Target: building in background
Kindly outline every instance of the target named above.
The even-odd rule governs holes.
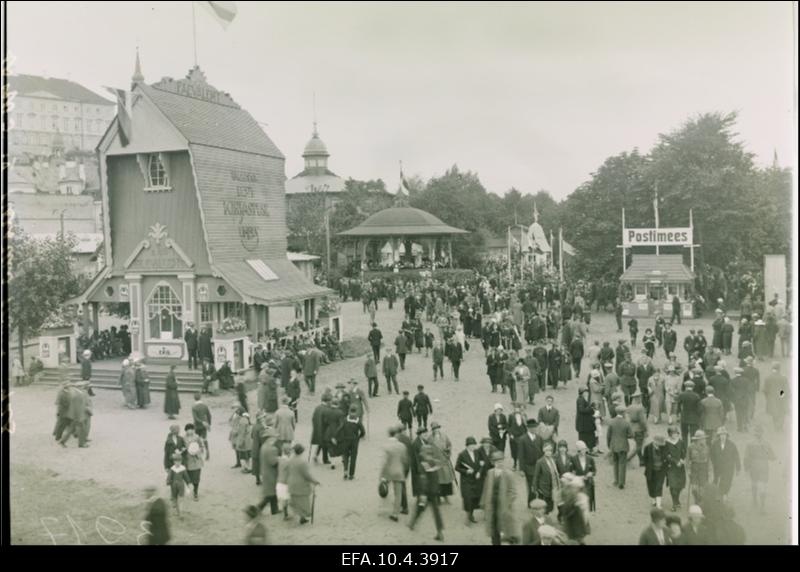
[[[292,178],[286,181],[287,212],[291,213],[292,206],[309,195],[324,196],[324,206],[328,208],[334,206],[345,189],[345,180],[328,169],[328,159],[330,155],[325,144],[319,137],[317,125],[315,121],[312,137],[306,145],[302,156],[304,160],[304,169]]]
[[[68,151],[74,150],[93,152],[115,115],[116,104],[71,80],[19,74],[8,76],[8,89],[13,98],[9,110],[9,151],[11,156],[29,155],[36,156],[50,156],[58,148]]]
[[[228,94],[210,85],[200,68],[195,66],[184,79],[166,78],[147,86],[137,65],[130,107],[121,112],[98,146],[104,223],[105,266],[87,290],[69,303],[92,306],[82,314],[98,329],[100,304],[119,303],[129,304],[132,351],[153,360],[175,363],[187,360],[183,335],[188,323],[207,325],[214,331],[214,360],[219,367],[229,360],[236,371],[248,367],[251,344],[270,329],[270,306],[301,304],[306,324],[316,321],[316,301],[332,292],[313,283],[287,258],[286,239],[285,160],[282,153],[248,112],[240,107]]]

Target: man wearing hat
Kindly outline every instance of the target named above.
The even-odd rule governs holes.
[[[765,513],[765,504],[769,474],[769,462],[777,459],[769,442],[764,439],[763,426],[757,425],[754,431],[754,440],[746,446],[744,458],[744,469],[750,475],[751,483],[752,507],[760,509],[761,514]]]
[[[706,545],[710,544],[709,532],[704,520],[704,516],[701,507],[695,504],[689,507],[688,516],[688,523],[683,529],[683,535],[686,545]]]
[[[394,388],[395,393],[399,394],[399,390],[397,382],[397,375],[399,367],[399,362],[397,356],[394,355],[391,347],[387,347],[385,350],[385,355],[382,362],[382,371],[386,380],[388,393],[392,394],[392,388]]]
[[[427,429],[421,427],[418,431],[417,443],[415,442],[416,453],[419,465],[419,484],[416,507],[409,523],[409,528],[413,530],[417,521],[429,504],[432,509],[437,533],[434,540],[443,541],[443,524],[439,504],[439,485],[438,474],[442,466],[442,458],[427,441]]]
[[[724,502],[731,488],[733,477],[740,472],[741,468],[739,452],[735,444],[729,440],[727,428],[724,425],[717,430],[717,439],[713,442],[710,452],[710,456],[714,477],[714,484],[718,486]]]
[[[696,331],[694,329],[690,329],[689,334],[685,338],[683,344],[684,349],[687,354],[687,361],[690,361],[695,350],[696,335]]]
[[[381,480],[390,485],[393,492],[393,511],[389,518],[398,523],[405,492],[405,481],[408,471],[409,462],[408,451],[405,445],[397,439],[398,432],[402,433],[405,429],[394,426],[389,429],[389,440],[384,447],[384,460],[381,472]]]
[[[607,432],[607,446],[612,455],[614,466],[614,486],[624,489],[626,477],[628,454],[630,448],[628,440],[633,439],[633,432],[630,422],[624,417],[625,407],[618,407],[616,410],[616,416],[610,421]]]
[[[517,457],[519,470],[523,472],[526,478],[528,495],[527,496],[527,503],[530,504],[534,497],[533,481],[536,465],[538,461],[543,455],[543,451],[544,441],[541,436],[536,433],[536,429],[538,422],[534,419],[528,419],[526,422],[526,432],[517,441],[518,452]]]
[[[358,410],[358,416],[359,420],[363,421],[364,413],[369,414],[369,409],[367,396],[359,386],[358,380],[351,378],[348,383],[349,386],[348,391],[350,397],[349,402],[351,409],[354,405]]]
[[[516,498],[516,489],[513,474],[503,467],[504,456],[502,452],[496,451],[492,453],[491,459],[494,466],[487,472],[480,504],[484,511],[487,530],[493,545],[500,545],[504,538],[510,543],[515,544],[517,540],[516,525],[514,511],[514,502]]]
[[[184,336],[184,340],[187,348],[188,364],[188,369],[197,369],[198,359],[198,334],[192,322],[189,322]]]
[[[734,367],[734,376],[730,383],[730,395],[737,422],[737,431],[742,432],[746,432],[749,422],[747,405],[748,397],[748,380],[743,374],[743,368],[739,367]]]
[[[641,467],[644,463],[643,454],[643,444],[648,432],[647,421],[647,414],[644,407],[641,402],[642,394],[638,387],[631,396],[631,403],[626,411],[636,445],[636,454],[639,460]]]
[[[672,328],[672,323],[668,321],[665,325],[665,329],[663,335],[663,347],[665,354],[667,358],[674,352],[677,346],[677,334]]]
[[[541,538],[539,534],[540,527],[548,525],[552,527],[555,523],[546,515],[546,509],[547,505],[545,501],[541,499],[534,499],[530,504],[532,516],[530,520],[523,525],[522,530],[522,545],[537,545],[541,543]]]
[[[709,447],[713,437],[716,433],[717,429],[724,425],[725,421],[725,414],[723,405],[721,400],[717,398],[713,386],[706,386],[706,397],[700,401],[701,420],[701,424],[707,436]]]
[[[505,451],[506,440],[508,424],[507,418],[503,411],[503,406],[497,402],[494,406],[494,413],[489,416],[488,421],[488,425],[489,435],[492,440],[493,445],[498,451],[503,452]]]
[[[682,437],[686,446],[688,446],[689,440],[699,426],[701,419],[701,408],[700,403],[701,399],[694,389],[696,384],[691,380],[684,382],[684,390],[679,394],[677,402],[677,414],[680,419]]]
[[[365,429],[358,416],[358,407],[355,405],[351,405],[347,416],[337,434],[337,441],[341,446],[342,456],[342,460],[344,471],[344,480],[353,480],[355,473],[359,442],[366,434]]]

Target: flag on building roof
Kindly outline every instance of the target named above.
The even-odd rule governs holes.
[[[224,29],[226,29],[236,16],[238,11],[235,2],[217,1],[203,1],[198,3],[205,8]]]
[[[132,112],[134,97],[134,93],[122,89],[105,87],[107,90],[116,96],[117,100],[117,120],[119,124],[119,134],[121,145],[125,148],[132,139]]]

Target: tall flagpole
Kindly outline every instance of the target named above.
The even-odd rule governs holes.
[[[627,250],[624,245],[624,240],[623,238],[622,254],[623,270],[623,274],[626,270],[626,258]],[[622,222],[623,236],[625,232],[625,210],[623,206],[622,211]]]
[[[553,236],[553,232],[551,228],[550,235],[550,245],[551,251],[550,262],[549,266],[551,270],[554,268],[554,252],[553,247],[554,243]]]
[[[654,211],[655,215],[655,226],[657,230],[659,227],[659,221],[658,198],[658,184],[656,180],[655,185]],[[656,244],[656,254],[659,255],[660,248],[658,244]]]
[[[694,273],[695,262],[694,259],[694,251],[695,245],[694,247],[693,224],[693,215],[692,210],[690,207],[689,215],[690,229],[692,229],[692,244],[690,247],[690,267],[692,272]]]
[[[564,246],[563,237],[563,227],[559,227],[559,269],[560,281],[564,281],[564,264],[563,266],[564,258],[564,251],[563,244]]]
[[[194,0],[191,2],[192,10],[192,22],[193,40],[194,62],[196,68],[198,64],[197,59],[197,52],[196,29],[195,4]]]
[[[513,279],[512,278],[512,274],[511,253],[511,228],[510,225],[507,229],[507,244],[508,272],[509,280]]]

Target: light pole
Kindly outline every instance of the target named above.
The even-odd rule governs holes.
[[[62,209],[55,209],[51,212],[54,214],[58,213],[60,220],[60,239],[63,240],[65,235],[64,232],[64,215],[67,209],[66,208]]]

